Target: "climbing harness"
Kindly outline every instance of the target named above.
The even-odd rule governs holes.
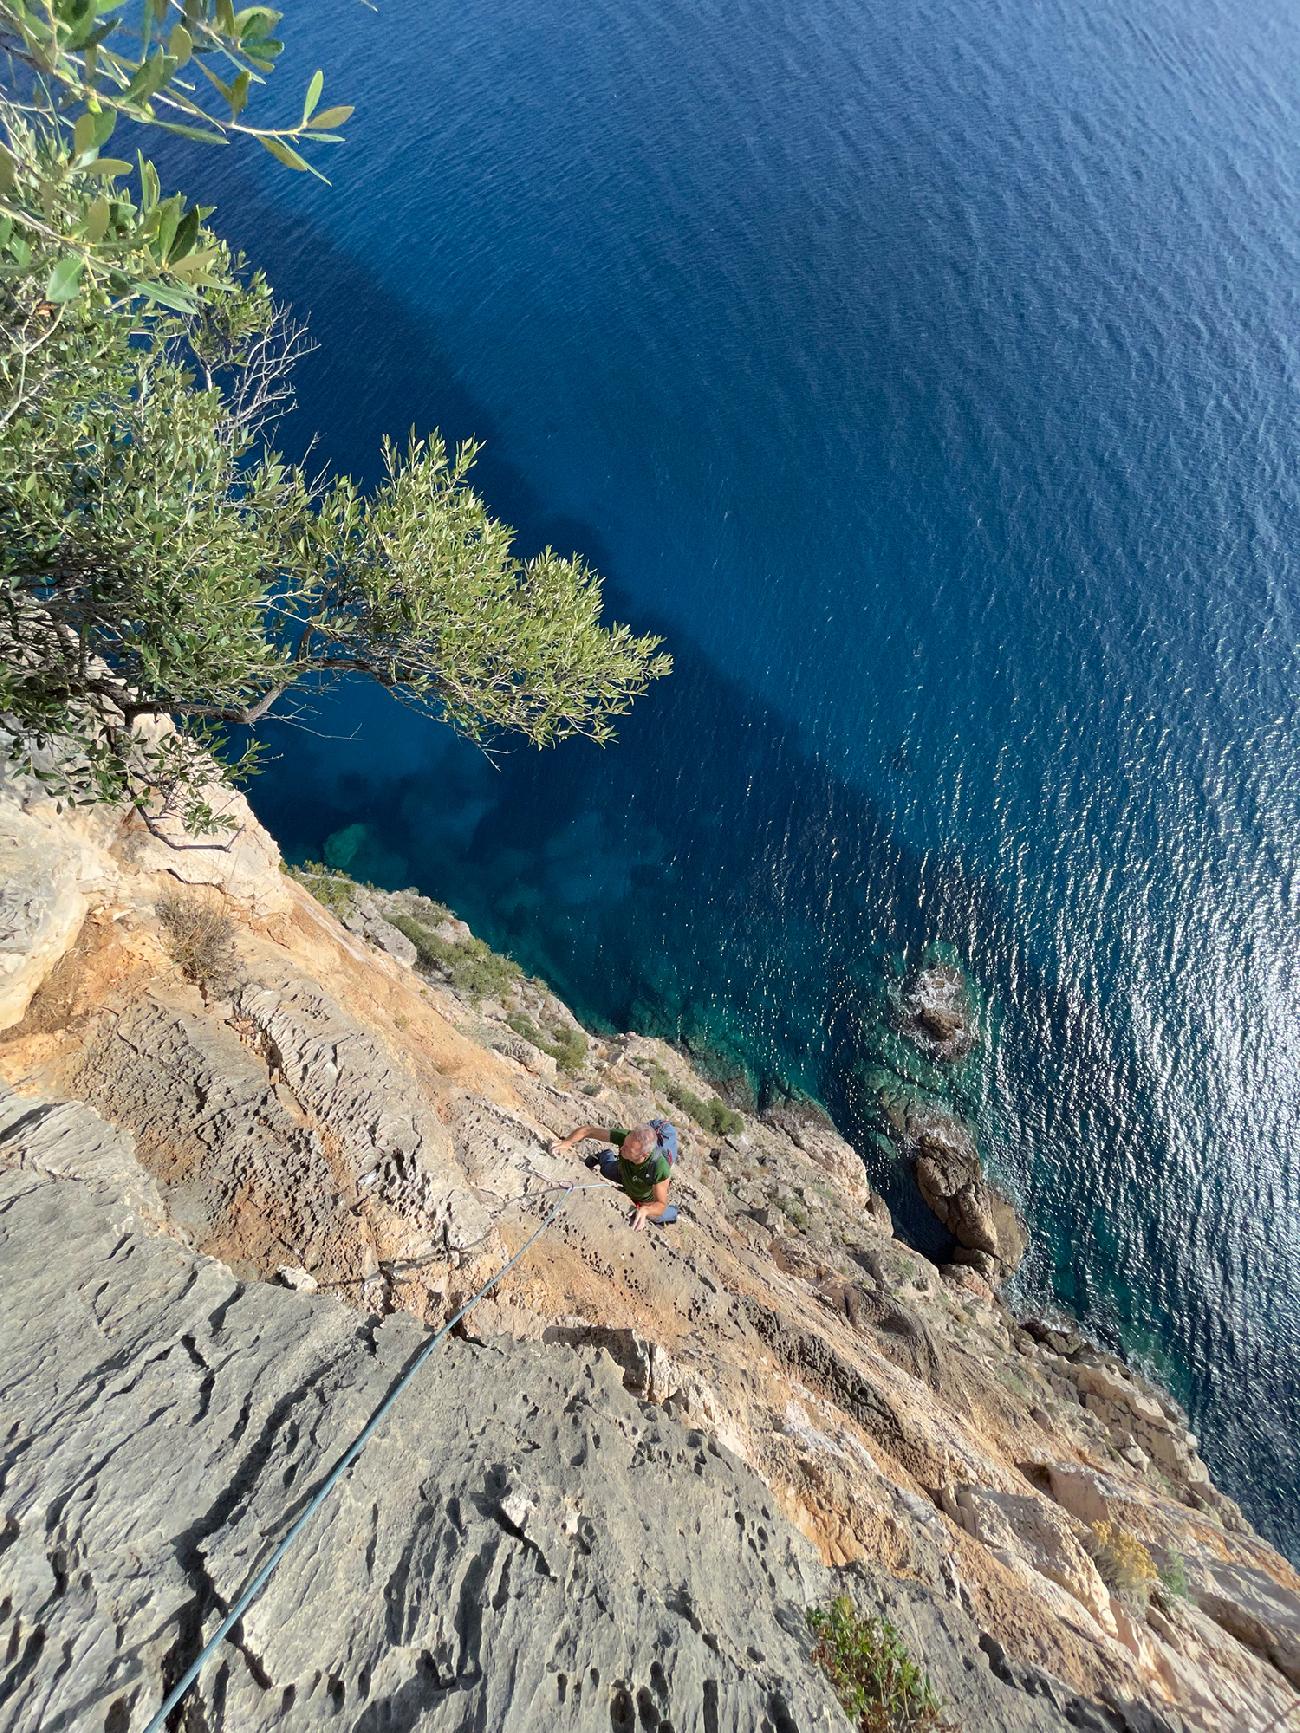
[[[161,1733],[166,1721],[225,1638],[260,1593],[289,1548],[367,1444],[393,1405],[450,1331],[475,1308],[546,1231],[576,1191],[606,1189],[605,1185],[572,1184],[545,1190],[563,1190],[563,1194],[521,1246],[457,1312],[425,1344],[328,1475],[220,1623],[215,1632],[148,1723],[143,1733]]]

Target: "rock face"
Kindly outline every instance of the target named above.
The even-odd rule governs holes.
[[[1164,1395],[1062,1325],[1018,1321],[993,1295],[1019,1232],[959,1140],[934,1128],[914,1144],[936,1201],[967,1234],[969,1263],[940,1272],[897,1240],[854,1152],[815,1109],[795,1103],[719,1136],[673,1107],[683,1144],[676,1228],[631,1234],[613,1190],[581,1191],[406,1395],[204,1679],[185,1732],[390,1728],[809,1729],[840,1724],[804,1633],[804,1610],[843,1588],[893,1619],[965,1733],[1066,1728],[1265,1732],[1294,1712],[1300,1581],[1212,1485],[1183,1417]],[[0,810],[25,852],[0,1040],[0,1074],[23,1092],[0,1103],[0,1694],[7,1728],[137,1730],[296,1508],[426,1336],[496,1271],[582,1166],[551,1143],[579,1122],[632,1124],[709,1090],[678,1052],[635,1036],[589,1040],[547,1067],[513,1025],[570,1028],[571,1015],[540,986],[499,972],[501,999],[475,1003],[384,949],[383,933],[350,932],[279,870],[273,846],[248,815],[228,849],[193,855],[108,813],[68,823],[29,792]],[[179,880],[229,914],[238,966],[220,988],[183,979],[155,910]],[[1128,1601],[1107,1577],[1097,1529],[1111,1524],[1154,1572],[1177,1561],[1187,1588]]]
[[[1028,1247],[1028,1232],[1012,1203],[987,1180],[972,1136],[958,1121],[936,1110],[922,1109],[908,1113],[903,1132],[913,1154],[917,1184],[926,1203],[959,1243],[958,1262],[968,1263],[996,1283],[1018,1267]]]
[[[587,1730],[838,1729],[844,1721],[810,1653],[803,1608],[827,1595],[830,1576],[809,1543],[778,1513],[764,1484],[711,1438],[628,1391],[629,1370],[603,1346],[553,1332],[549,1344],[453,1342],[423,1371],[194,1687],[184,1725],[252,1733],[314,1733],[320,1726]],[[341,1302],[238,1281],[122,1207],[122,1189],[152,1199],[125,1138],[84,1107],[24,1114],[11,1096],[0,1102],[0,1243],[7,1279],[0,1292],[7,1447],[1,1575],[8,1627],[7,1724],[16,1730],[141,1727],[314,1487],[395,1382],[425,1334],[402,1313],[368,1323]],[[925,1647],[933,1670],[991,1730],[1142,1725],[1090,1706],[1043,1677],[1035,1699],[990,1668],[964,1678],[979,1634],[964,1615],[905,1585],[860,1571],[858,1589]]]
[[[771,1506],[765,1489],[705,1436],[634,1400],[607,1353],[504,1341],[485,1346],[453,1342],[411,1390],[200,1682],[187,1725],[287,1732],[330,1725],[587,1729],[595,1726],[833,1728],[838,1716],[826,1682],[809,1663],[801,1612],[826,1575],[813,1551]],[[0,1179],[0,1236],[7,1278],[0,1297],[8,1439],[3,1573],[20,1664],[6,1681],[8,1727],[140,1726],[161,1700],[217,1607],[232,1599],[308,1490],[368,1418],[421,1341],[422,1329],[400,1313],[373,1328],[343,1304],[235,1281],[225,1268],[126,1221],[110,1185],[51,1182],[17,1169]],[[89,1143],[107,1135],[84,1111],[79,1135]]]

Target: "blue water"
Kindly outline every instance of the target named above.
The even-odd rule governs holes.
[[[496,767],[373,693],[354,687],[320,708],[314,735],[281,727],[254,801],[288,848],[443,897],[600,1023],[666,1030],[769,1085],[796,1082],[826,1099],[911,1231],[927,1237],[906,1176],[879,1137],[879,1083],[903,1062],[888,1014],[889,983],[933,941],[953,945],[980,986],[988,1032],[984,1056],[951,1090],[1037,1230],[1026,1291],[1057,1298],[1157,1371],[1188,1405],[1214,1473],[1272,1539],[1300,1555],[1300,1173],[1300,961],[1296,856],[1300,833],[1300,492],[1295,471],[1300,200],[1300,17],[1280,0],[916,0],[897,6],[767,0],[464,0],[458,7],[323,0],[291,12],[294,68],[327,67],[334,98],[360,104],[330,190],[233,150],[198,161],[224,227],[262,261],[317,337],[289,445],[320,429],[318,456],[373,477],[380,433],[416,424],[488,440],[479,482],[524,545],[580,549],[608,574],[615,611],[670,638],[678,673],[638,707],[616,748],[513,753]]]

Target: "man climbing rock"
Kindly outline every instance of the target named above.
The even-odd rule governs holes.
[[[677,1221],[677,1207],[668,1202],[672,1164],[676,1154],[676,1135],[671,1126],[644,1125],[628,1131],[619,1126],[607,1129],[583,1124],[552,1146],[557,1155],[586,1139],[595,1139],[612,1146],[585,1158],[585,1165],[621,1188],[634,1204],[628,1223],[635,1231],[643,1231],[647,1220],[661,1227]]]

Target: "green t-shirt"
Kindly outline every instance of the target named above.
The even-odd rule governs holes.
[[[653,1155],[640,1165],[619,1157],[620,1182],[627,1196],[636,1204],[650,1200],[657,1185],[670,1178],[672,1168],[662,1150],[656,1149]],[[626,1128],[616,1127],[610,1130],[611,1142],[620,1149],[628,1134]]]

